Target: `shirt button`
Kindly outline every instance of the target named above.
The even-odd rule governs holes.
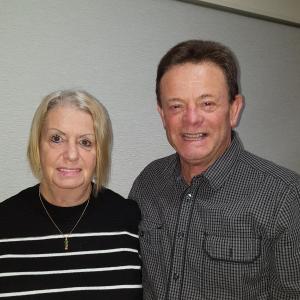
[[[173,276],[173,280],[176,281],[179,279],[179,274],[178,273],[174,273]]]
[[[186,199],[188,201],[192,198],[192,194],[188,193],[190,194],[187,194]]]

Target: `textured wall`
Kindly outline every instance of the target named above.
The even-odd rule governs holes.
[[[30,172],[25,156],[28,133],[33,114],[42,97],[53,90],[69,88],[83,88],[95,95],[105,104],[111,116],[114,132],[113,162],[110,187],[126,196],[135,177],[149,161],[172,152],[168,145],[156,109],[154,88],[155,72],[158,61],[168,48],[180,41],[192,38],[199,38],[217,40],[230,46],[240,60],[242,73],[241,81],[243,93],[246,99],[246,107],[238,130],[246,147],[253,152],[294,170],[300,172],[299,150],[300,108],[299,100],[300,30],[295,28],[170,0],[25,0],[0,0],[0,91],[1,95],[0,118],[0,166],[1,170],[0,191],[0,201],[36,182]]]

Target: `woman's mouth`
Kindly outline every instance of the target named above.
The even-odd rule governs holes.
[[[75,176],[79,174],[81,170],[80,168],[57,168],[58,171],[61,175],[66,176]]]

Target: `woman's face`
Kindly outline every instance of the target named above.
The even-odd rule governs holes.
[[[41,184],[48,188],[62,190],[77,189],[79,192],[88,188],[91,182],[95,171],[96,161],[96,142],[92,117],[87,113],[71,105],[59,105],[49,111],[42,130],[40,145],[40,153],[42,176]]]

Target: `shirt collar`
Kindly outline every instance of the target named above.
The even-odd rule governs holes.
[[[224,183],[228,177],[236,163],[240,154],[243,150],[243,146],[241,141],[236,132],[232,130],[232,139],[231,144],[223,154],[223,155],[219,157],[213,165],[209,167],[207,171],[203,174],[208,180],[212,188],[215,190],[219,189]]]

